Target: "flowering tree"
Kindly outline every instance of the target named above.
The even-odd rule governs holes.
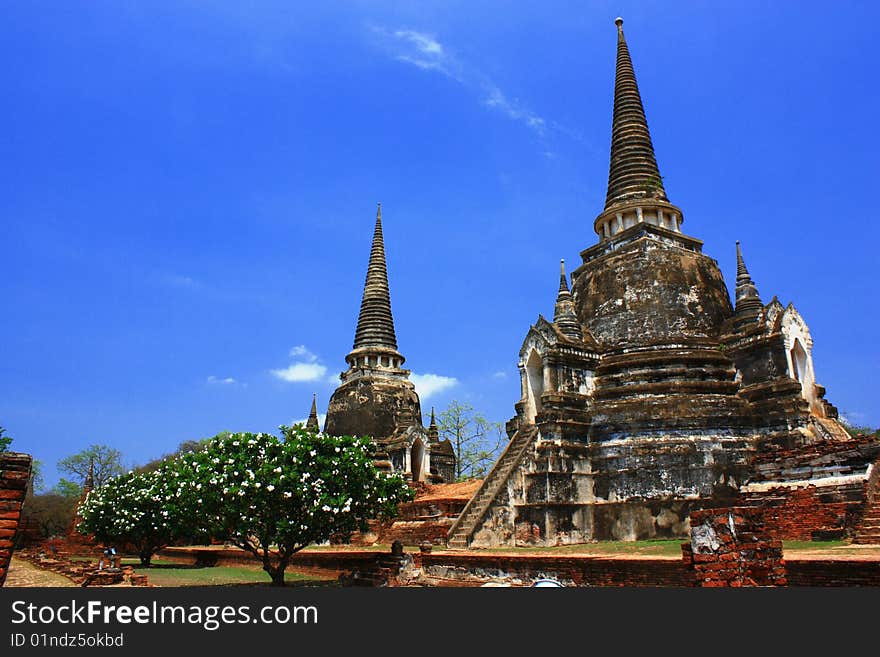
[[[347,533],[366,527],[366,520],[379,516],[394,516],[400,502],[412,499],[413,493],[400,475],[388,475],[377,471],[372,462],[370,440],[347,436],[333,437],[308,431],[298,424],[293,427],[281,427],[283,438],[268,434],[239,433],[216,438],[202,451],[183,455],[177,462],[180,487],[198,506],[198,514],[212,535],[230,541],[258,557],[275,585],[283,585],[285,569],[294,553],[309,545],[327,540],[334,533]]]
[[[193,503],[181,486],[177,470],[171,463],[157,470],[146,473],[130,473],[112,478],[106,484],[90,491],[78,510],[82,520],[76,528],[80,533],[94,535],[96,539],[106,544],[130,545],[136,550],[143,565],[148,566],[154,553],[179,538],[192,536],[197,530],[194,521],[197,517],[192,513]]]

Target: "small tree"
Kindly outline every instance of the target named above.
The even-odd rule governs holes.
[[[67,497],[51,492],[28,496],[22,508],[22,525],[34,523],[39,527],[41,536],[46,538],[65,533],[73,519],[77,501],[76,498]]]
[[[85,483],[90,467],[93,469],[93,483],[96,488],[102,486],[114,477],[121,475],[125,472],[122,462],[122,455],[120,451],[105,445],[94,444],[76,454],[60,460],[57,465],[58,469],[71,475],[75,478],[80,486]]]
[[[387,475],[376,470],[372,462],[370,440],[347,436],[335,437],[307,431],[303,426],[281,427],[284,439],[268,434],[239,433],[213,440],[205,450],[184,455],[177,461],[182,485],[197,502],[200,518],[207,522],[207,528],[214,537],[230,541],[259,558],[274,585],[283,586],[285,570],[293,554],[311,544],[327,541],[333,534],[365,529],[367,520],[379,516],[394,516],[400,502],[412,499],[414,494],[399,474]]]
[[[149,566],[153,555],[159,550],[181,537],[190,537],[197,517],[189,498],[182,489],[176,468],[170,464],[156,470],[145,473],[130,473],[113,478],[103,485],[91,490],[78,510],[82,519],[77,528],[80,533],[93,535],[100,541],[106,544],[130,545],[136,550],[142,565]]]
[[[8,448],[12,441],[12,439],[9,435],[4,436],[5,430],[4,428],[0,427],[0,452],[7,451]]]
[[[441,438],[449,439],[453,447],[456,458],[456,480],[485,476],[496,460],[504,444],[505,438],[502,424],[488,421],[470,405],[453,400],[439,415],[438,427]]]

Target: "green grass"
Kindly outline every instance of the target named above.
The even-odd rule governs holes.
[[[849,546],[844,540],[815,541],[807,541],[783,540],[783,550],[819,550]]]
[[[163,560],[163,563],[154,562],[155,567],[145,568],[136,567],[135,573],[148,575],[150,584],[162,587],[243,585],[269,585],[271,581],[268,575],[260,567],[238,566],[197,567]],[[335,580],[323,580],[311,575],[300,574],[287,569],[285,579],[288,585],[309,586],[320,586],[335,585]]]

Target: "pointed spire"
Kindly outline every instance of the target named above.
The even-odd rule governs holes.
[[[554,322],[559,328],[562,333],[568,337],[575,340],[583,340],[583,335],[582,330],[574,311],[574,306],[572,296],[569,289],[565,270],[564,259],[560,261],[560,281],[558,293],[555,306],[554,318]]]
[[[306,423],[306,429],[318,431],[320,430],[318,418],[317,414],[316,399],[316,394],[313,394],[313,399],[311,407],[310,414]]]
[[[739,241],[736,241],[737,270],[736,285],[735,318],[738,325],[756,320],[763,309],[763,305],[756,287],[745,265]]]
[[[83,489],[84,494],[90,492],[94,487],[94,459],[90,457],[89,465],[86,477],[84,482]]]
[[[618,36],[610,167],[605,209],[622,202],[638,199],[652,199],[667,201],[665,192],[657,164],[644,110],[637,83],[632,62],[622,28],[623,18],[617,18]]]
[[[436,423],[434,407],[432,405],[431,414],[431,419],[430,424],[427,430],[427,434],[430,442],[439,442],[439,429]]]
[[[378,204],[377,214],[371,251],[353,349],[368,347],[382,347],[397,350],[396,337],[391,309],[382,227],[381,204]]]

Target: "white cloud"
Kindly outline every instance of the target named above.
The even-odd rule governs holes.
[[[410,379],[415,386],[417,392],[423,401],[443,391],[456,386],[460,382],[455,378],[429,373],[425,374],[411,374]]]
[[[503,371],[498,371],[494,372],[492,376],[497,379],[502,379],[507,378],[508,375],[507,372],[502,370]]]
[[[289,356],[293,358],[301,358],[308,362],[315,362],[319,358],[304,345],[298,345],[290,349]]]
[[[487,106],[497,109],[512,119],[523,122],[529,127],[542,134],[546,127],[546,123],[544,119],[521,106],[518,101],[508,99],[498,87],[492,84],[486,84],[486,96],[483,101]]]
[[[287,382],[304,382],[317,381],[323,378],[327,371],[327,367],[317,363],[306,363],[301,362],[295,363],[283,369],[275,369],[271,370],[271,374],[277,378]]]
[[[207,377],[207,384],[217,384],[228,385],[235,384],[236,380],[231,377],[217,377],[212,375]]]
[[[273,376],[281,380],[292,383],[324,381],[334,383],[339,382],[335,376],[327,377],[328,368],[319,362],[319,357],[303,344],[292,347],[289,351],[289,355],[294,361],[287,368],[269,370]]]
[[[431,70],[436,71],[480,95],[484,105],[501,113],[511,119],[522,123],[542,136],[547,128],[546,120],[524,107],[518,100],[509,98],[486,76],[478,70],[464,63],[455,56],[431,34],[414,30],[403,29],[394,31],[374,26],[373,31],[397,60],[413,65],[423,70]]]

